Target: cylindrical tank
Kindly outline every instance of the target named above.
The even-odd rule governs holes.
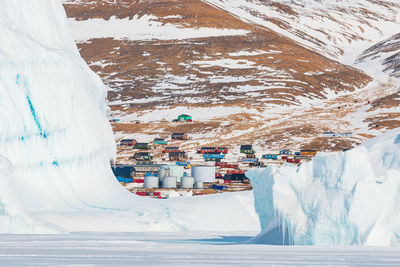
[[[184,176],[181,181],[180,187],[185,189],[189,189],[193,188],[194,184],[194,177],[188,176]]]
[[[196,182],[195,186],[196,186],[197,189],[203,189],[204,187],[203,182]]]
[[[176,188],[177,186],[177,178],[174,176],[167,176],[162,179],[162,187],[165,188]]]
[[[192,176],[195,178],[195,182],[212,183],[216,182],[215,181],[215,167],[213,166],[193,166],[192,169]]]
[[[184,168],[183,166],[173,165],[165,165],[167,166],[162,166],[159,173],[160,179],[161,180],[163,180],[164,177],[169,176],[175,176],[177,180],[177,182],[180,182],[182,177],[183,177],[184,172]]]
[[[144,178],[144,188],[150,189],[153,188],[158,188],[159,186],[159,177],[153,176],[147,176],[145,177]]]

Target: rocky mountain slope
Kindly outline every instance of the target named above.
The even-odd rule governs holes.
[[[399,33],[387,39],[372,46],[364,51],[358,58],[356,63],[361,66],[366,65],[374,66],[378,70],[380,69],[379,66],[382,65],[382,70],[388,74],[393,77],[400,78],[400,33]]]
[[[180,145],[191,147],[208,144],[235,145],[242,143],[251,143],[272,149],[284,146],[338,150],[349,147],[393,126],[377,127],[371,122],[368,103],[397,92],[392,81],[379,81],[361,71],[328,58],[339,58],[354,48],[352,43],[365,44],[390,32],[386,25],[397,25],[396,17],[399,7],[394,1],[368,1],[369,10],[365,7],[357,9],[348,1],[335,2],[327,1],[288,2],[258,1],[143,0],[139,1],[69,0],[64,3],[72,31],[82,55],[92,69],[97,72],[109,88],[108,98],[112,117],[120,119],[120,123],[114,123],[115,137],[129,136],[148,141],[157,136],[167,136],[172,132],[188,132],[193,139]],[[323,131],[345,131],[354,133],[352,138],[329,139],[320,137]],[[181,113],[193,114],[194,124],[178,124],[169,122]],[[377,21],[381,22],[386,27],[378,27]],[[275,20],[270,10],[275,10]],[[322,23],[314,24],[319,18]]]
[[[395,0],[370,0],[366,1],[354,0],[341,0],[337,1],[327,0],[239,0],[232,1],[217,0],[205,0],[209,3],[228,11],[243,20],[264,26],[282,34],[321,54],[335,58],[349,64],[354,56],[369,46],[398,32],[400,24],[400,3]]]

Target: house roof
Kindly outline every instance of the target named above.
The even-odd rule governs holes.
[[[146,156],[151,154],[148,152],[138,152],[133,155],[135,155],[142,156]]]
[[[135,146],[138,145],[136,146],[144,145],[148,145],[148,143],[136,143]]]
[[[178,147],[167,147],[164,149],[168,150],[175,149],[173,150],[178,149],[180,148]]]
[[[201,150],[205,150],[216,149],[216,147],[202,147]]]
[[[252,149],[252,145],[241,145],[240,150],[248,150]]]
[[[172,135],[185,135],[185,133],[172,133]]]

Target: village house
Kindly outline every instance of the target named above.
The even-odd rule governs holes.
[[[171,135],[171,139],[180,140],[188,140],[188,137],[186,133],[172,133]]]
[[[138,164],[133,166],[137,174],[138,173],[155,172],[159,172],[161,165],[159,164]]]
[[[120,142],[120,146],[134,146],[136,144],[136,140],[134,139],[122,139]]]
[[[216,151],[216,152],[224,154],[227,154],[228,152],[228,148],[224,147],[218,147]]]
[[[253,154],[256,152],[252,149],[252,145],[241,145],[240,149],[240,153],[249,154]]]
[[[315,156],[317,152],[316,150],[304,149],[305,150],[300,150],[300,155],[304,156],[306,155]]]
[[[290,150],[284,149],[285,150],[280,150],[279,153],[281,155],[291,155],[294,153]]]
[[[190,115],[182,114],[180,116],[179,114],[177,121],[182,122],[192,122],[192,117]]]
[[[177,152],[181,152],[182,151],[178,148],[180,147],[166,147],[163,151],[163,153]]]
[[[182,152],[170,152],[169,155],[169,160],[172,161],[181,161],[187,159],[187,155],[186,152],[180,151]]]
[[[148,144],[150,143],[137,143],[134,145],[134,149],[151,149],[151,145]]]
[[[208,153],[210,152],[214,152],[216,151],[216,147],[203,147],[197,151],[197,153],[202,154]]]
[[[205,152],[203,156],[204,158],[205,159],[223,159],[223,157],[224,157],[222,153],[214,152],[206,152],[206,154]]]
[[[152,160],[153,158],[153,156],[148,152],[139,152],[134,154],[133,159],[138,160]]]
[[[264,159],[276,160],[278,159],[278,155],[276,154],[266,154],[262,156]]]
[[[163,138],[157,138],[153,140],[153,144],[156,145],[167,145],[168,143],[168,141]]]

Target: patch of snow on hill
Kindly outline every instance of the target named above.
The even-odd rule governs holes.
[[[136,40],[154,40],[152,39],[166,40],[179,39],[177,40],[196,38],[220,36],[241,35],[246,35],[249,31],[234,29],[222,29],[202,27],[200,28],[185,28],[179,25],[167,23],[165,24],[158,21],[154,15],[144,15],[139,18],[137,14],[131,19],[127,18],[119,19],[114,16],[108,20],[100,19],[78,20],[71,18],[68,19],[74,38],[78,42],[83,42],[95,38],[110,38]]]

